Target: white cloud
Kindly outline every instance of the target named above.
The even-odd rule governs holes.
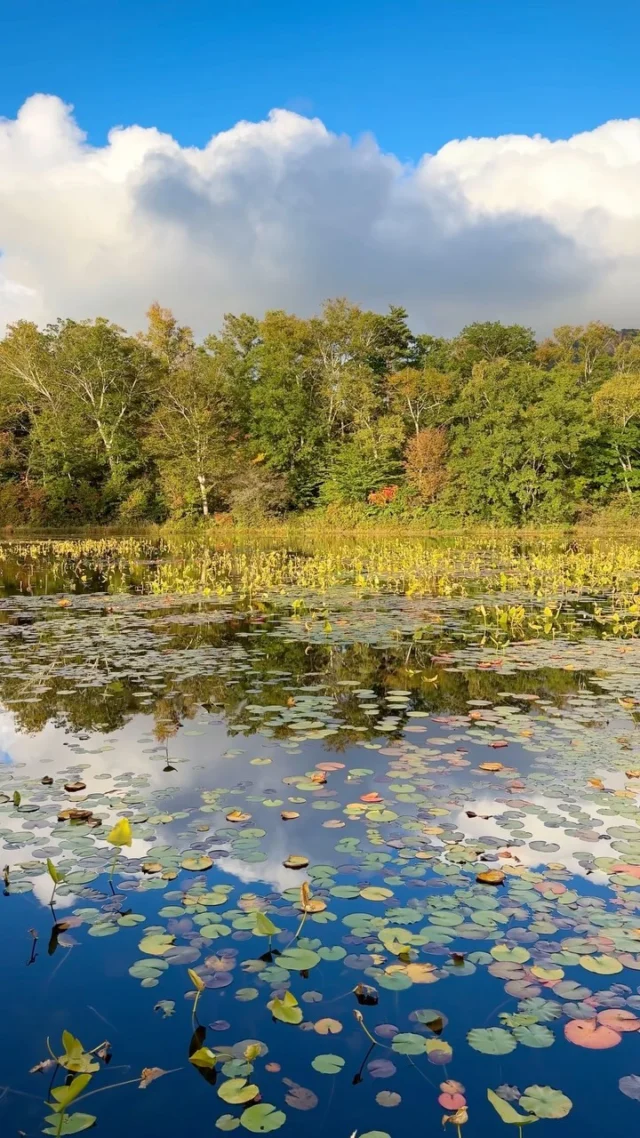
[[[224,312],[283,306],[304,314],[315,310],[326,296],[345,294],[366,305],[405,304],[416,327],[450,334],[472,319],[523,320],[543,332],[560,322],[603,318],[621,327],[640,324],[637,299],[640,270],[640,120],[614,121],[561,142],[526,136],[455,140],[410,168],[380,150],[372,137],[353,140],[333,134],[318,120],[277,109],[262,123],[241,122],[214,137],[203,149],[188,148],[154,129],[115,127],[104,147],[89,147],[69,108],[54,96],[36,95],[26,101],[15,120],[0,120],[0,326],[22,315],[44,321],[57,317],[107,315],[133,330],[142,325],[149,302],[157,298],[202,333],[217,327]]]

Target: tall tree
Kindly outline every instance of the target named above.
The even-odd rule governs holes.
[[[474,365],[481,362],[490,363],[505,359],[511,363],[523,362],[531,359],[536,347],[535,338],[531,329],[518,324],[504,325],[498,321],[493,322],[476,322],[465,327],[451,345],[452,356],[464,376],[470,376]]]
[[[592,382],[605,379],[611,374],[614,364],[614,354],[620,342],[620,334],[608,325],[595,321],[583,326],[564,325],[554,329],[553,337],[545,340],[538,347],[535,354],[536,360],[545,368],[574,366],[578,381],[584,386],[591,386]]]
[[[455,388],[452,373],[442,373],[430,367],[421,369],[413,368],[405,368],[389,377],[389,385],[392,395],[392,404],[398,412],[409,419],[416,436],[427,426],[434,427],[447,421]]]
[[[598,419],[609,426],[610,441],[620,466],[625,489],[628,496],[632,499],[634,490],[640,489],[640,372],[620,372],[601,386],[594,394],[593,399],[594,410]]]
[[[147,451],[154,457],[170,511],[177,514],[187,514],[196,509],[205,517],[209,515],[212,501],[224,502],[223,476],[230,468],[230,456],[228,446],[228,394],[224,379],[215,363],[203,349],[195,349],[175,366],[165,370],[159,378],[159,398],[151,420],[146,442]]]
[[[138,431],[149,412],[154,392],[155,371],[151,354],[143,345],[103,318],[92,321],[62,321],[49,329],[51,351],[55,373],[67,405],[77,410],[87,423],[90,440],[102,454],[113,486],[119,493],[123,490],[127,478],[137,463],[139,454]]]
[[[292,503],[299,506],[309,505],[315,497],[326,466],[326,435],[323,422],[323,393],[313,358],[314,341],[309,322],[280,311],[267,312],[259,327],[259,342],[251,352],[256,374],[251,386],[251,436],[256,452],[264,455],[268,468],[287,476]]]
[[[433,502],[446,484],[448,476],[446,462],[447,442],[446,429],[442,428],[424,428],[408,441],[405,453],[405,467],[408,484],[416,491],[423,504]]]

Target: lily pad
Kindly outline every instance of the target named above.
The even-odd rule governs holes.
[[[501,1028],[493,1027],[489,1028],[474,1028],[467,1035],[467,1041],[472,1048],[484,1054],[498,1056],[507,1054],[515,1049],[517,1042],[513,1035]]]
[[[286,1120],[286,1115],[274,1106],[268,1103],[258,1103],[245,1110],[240,1117],[240,1122],[243,1127],[254,1133],[267,1133],[279,1129]]]
[[[316,1056],[311,1063],[312,1067],[321,1074],[332,1075],[336,1074],[344,1067],[345,1061],[342,1057],[334,1054],[322,1054]]]
[[[558,1119],[566,1117],[569,1113],[573,1105],[571,1099],[559,1091],[547,1086],[532,1085],[526,1088],[519,1100],[519,1106],[542,1119]]]

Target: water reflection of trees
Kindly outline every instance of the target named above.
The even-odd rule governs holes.
[[[14,714],[18,730],[35,735],[50,722],[68,731],[109,733],[122,727],[140,712],[153,715],[155,735],[161,743],[175,735],[183,722],[193,719],[202,707],[223,714],[232,731],[250,735],[275,720],[274,735],[285,738],[290,733],[273,712],[259,718],[247,710],[248,706],[289,706],[291,700],[315,689],[332,698],[331,720],[366,729],[325,738],[327,749],[340,750],[351,741],[380,735],[355,693],[360,689],[372,690],[379,699],[390,689],[402,689],[411,693],[406,709],[433,714],[467,715],[470,700],[502,701],[501,693],[534,694],[559,706],[589,683],[585,673],[548,668],[507,675],[488,670],[450,670],[432,660],[453,645],[437,632],[430,641],[380,648],[359,642],[335,646],[312,643],[277,635],[277,621],[273,616],[239,617],[219,623],[167,623],[167,614],[149,613],[149,625],[165,638],[161,646],[167,665],[158,672],[156,664],[151,691],[142,680],[108,676],[108,661],[84,660],[97,682],[96,686],[74,687],[68,677],[44,668],[40,683],[15,675],[30,650],[18,637],[5,639],[5,668],[0,675],[0,700]],[[232,650],[241,646],[245,654],[237,663],[232,675],[211,665],[209,656],[201,674],[182,675],[178,653],[216,647],[227,664],[233,660]],[[80,649],[75,657],[75,664],[84,662]],[[53,640],[47,646],[53,657],[55,653]],[[400,711],[399,729],[407,720]],[[46,630],[39,644],[47,645]]]

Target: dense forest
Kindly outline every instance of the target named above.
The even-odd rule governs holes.
[[[308,319],[273,310],[259,320],[249,315],[226,315],[221,331],[197,343],[191,331],[156,303],[149,309],[147,329],[134,337],[102,317],[92,321],[61,320],[43,330],[23,320],[10,327],[0,345],[0,526],[55,526],[195,519],[248,521],[315,509],[330,518],[423,518],[430,524],[453,524],[461,519],[516,525],[574,521],[610,510],[620,517],[640,514],[640,332],[618,331],[601,323],[558,327],[550,338],[537,343],[530,328],[496,322],[471,324],[452,340],[412,332],[400,307],[380,315],[340,299],[326,302],[319,316]]]

